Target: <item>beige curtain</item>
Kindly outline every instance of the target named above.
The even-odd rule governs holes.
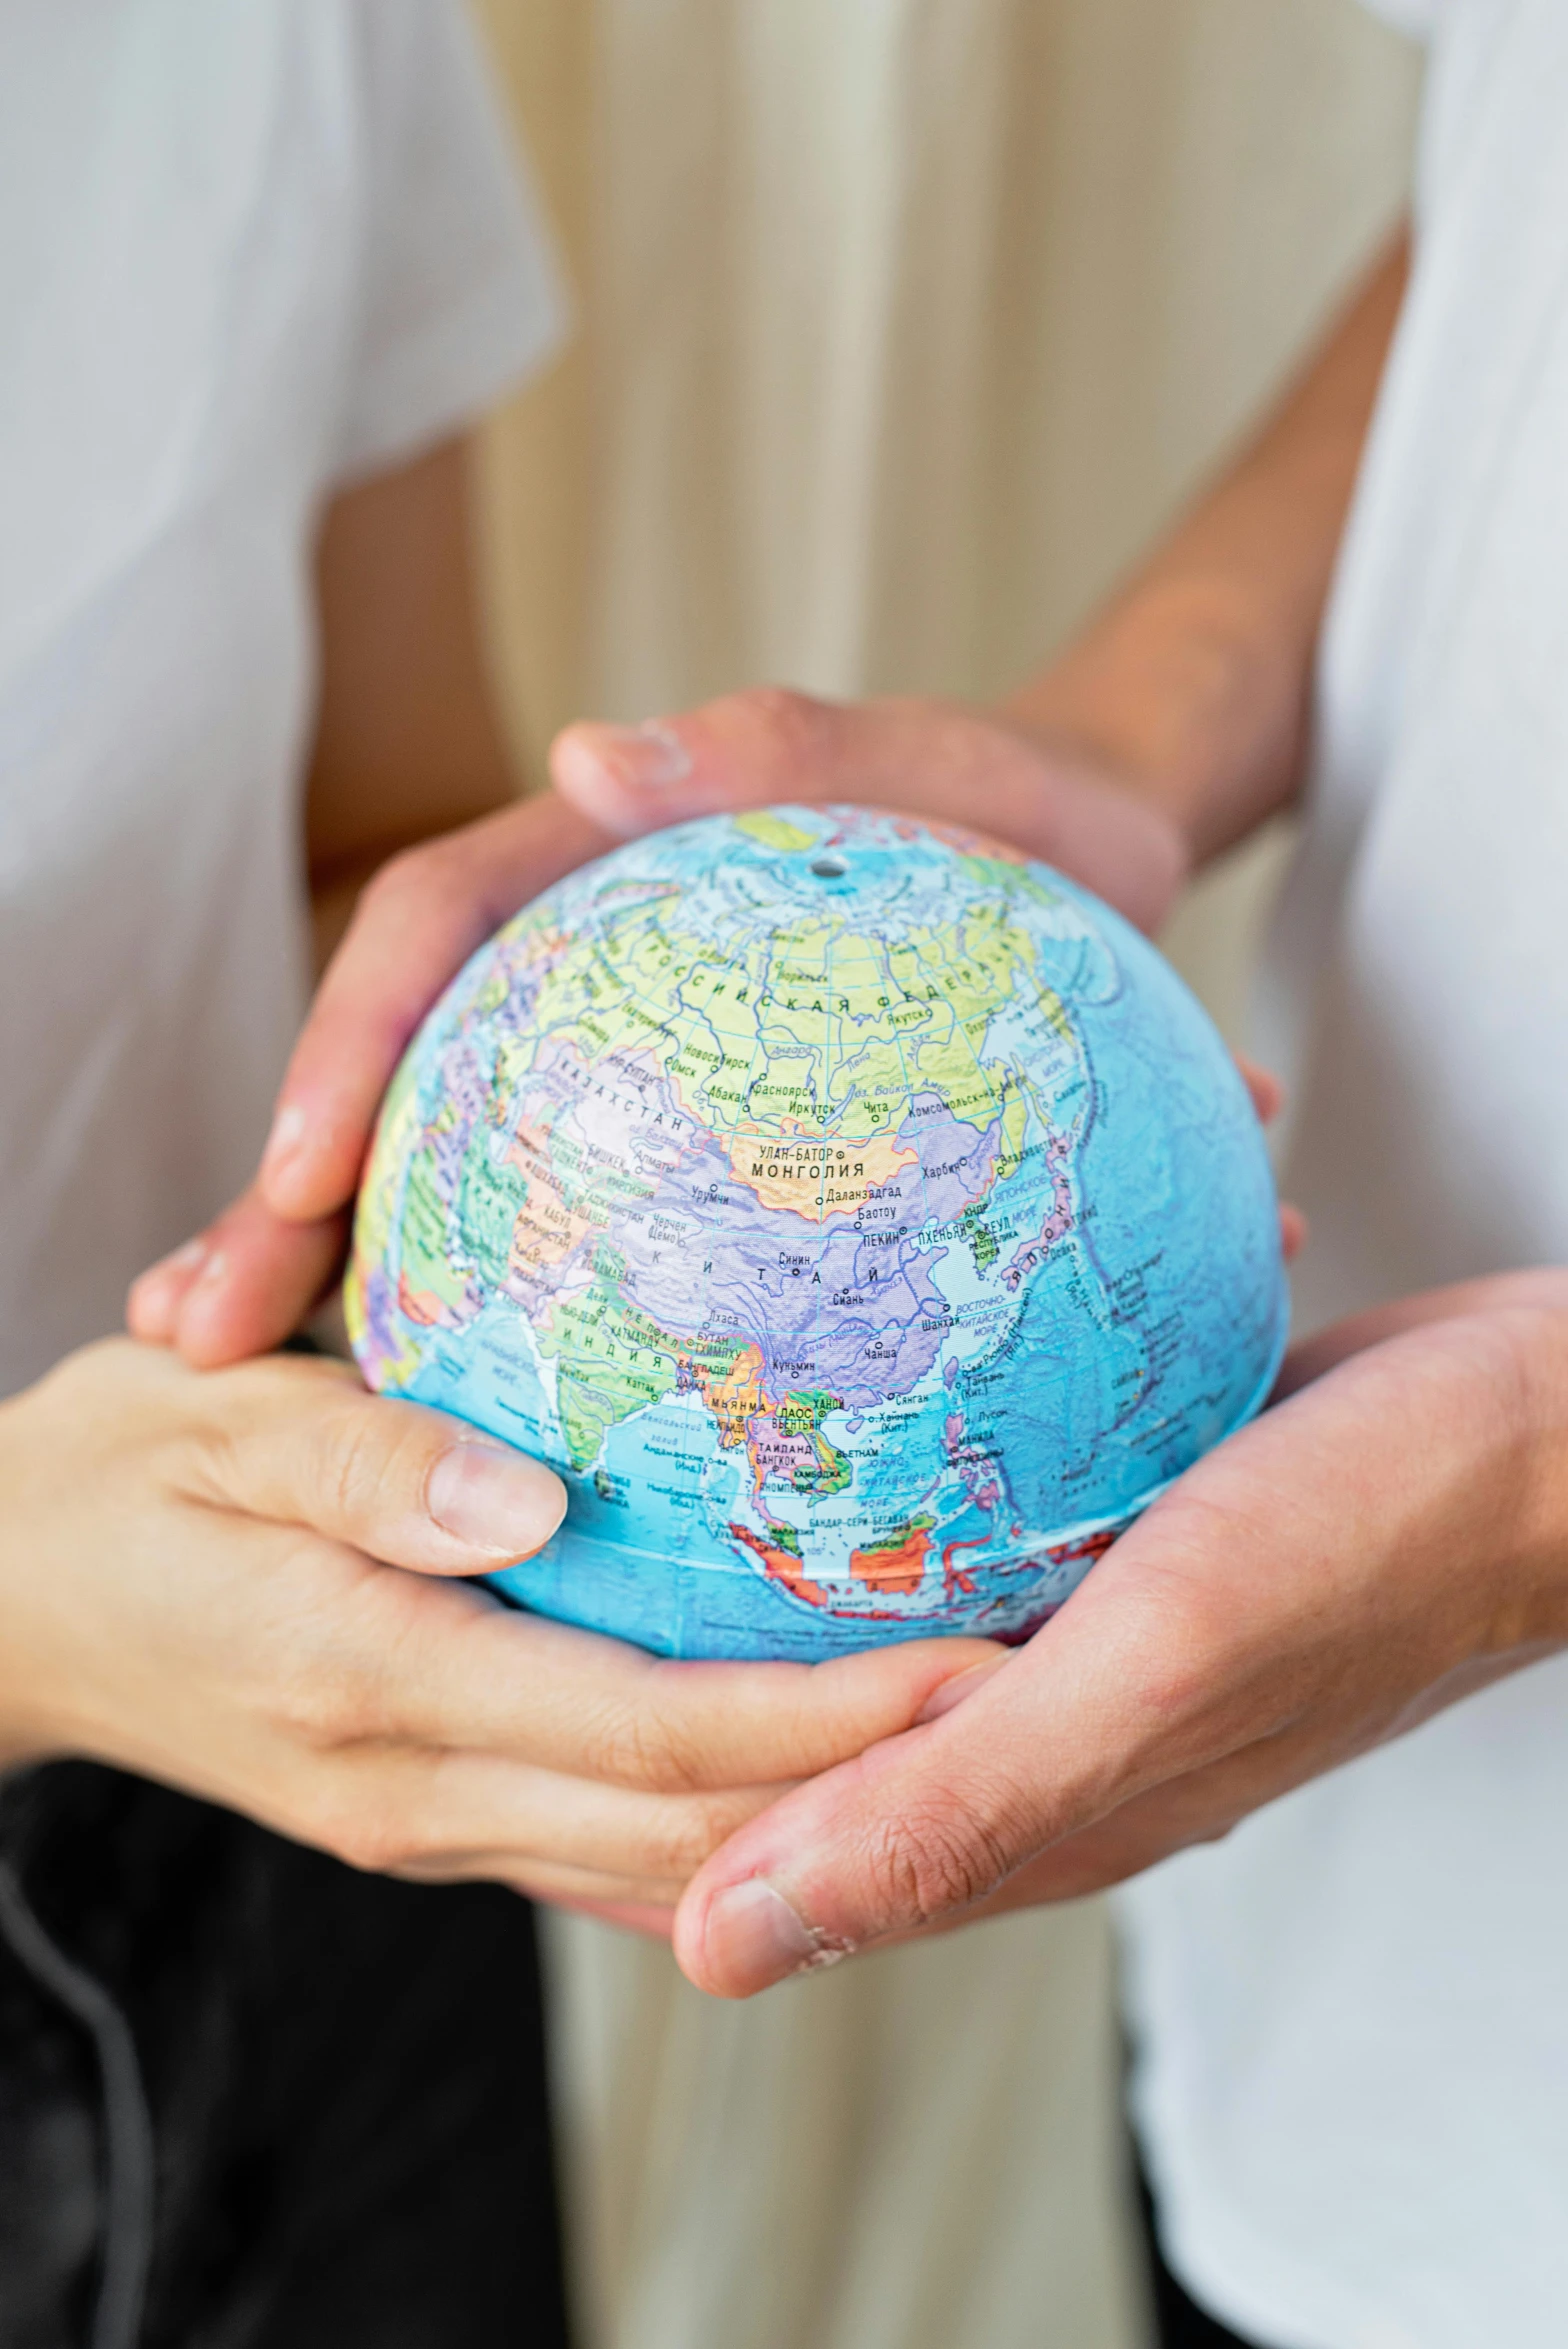
[[[570,357],[491,431],[484,460],[495,647],[520,747],[537,774],[549,733],[576,710],[635,717],[764,677],[837,693],[917,687],[986,694],[1034,662],[1127,562],[1271,385],[1398,204],[1407,173],[1415,61],[1346,0],[482,0],[486,26],[550,200],[579,290],[580,332]],[[1106,1928],[1091,1903],[868,1960],[736,2009],[698,2000],[659,1951],[570,1922],[551,1937],[576,2258],[590,2349],[1134,2349],[1144,2318],[1126,2243]],[[1230,1024],[1273,868],[1268,849],[1195,892],[1171,943]]]

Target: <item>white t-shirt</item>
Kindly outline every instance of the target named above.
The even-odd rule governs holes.
[[[1319,759],[1306,841],[1281,911],[1267,973],[1273,1044],[1296,1029],[1300,1119],[1285,1182],[1314,1227],[1298,1293],[1305,1325],[1393,1294],[1516,1265],[1568,1261],[1568,9],[1563,0],[1441,0],[1435,11],[1419,187],[1417,264],[1364,466],[1323,648]],[[1568,1659],[1538,1665],[1265,1811],[1217,1846],[1177,1858],[1123,1894],[1139,2121],[1162,2207],[1168,2255],[1198,2299],[1268,2349],[1561,2349],[1568,2340]]]
[[[539,358],[560,330],[561,306],[547,252],[453,0],[18,0],[6,10],[0,83],[0,1025],[0,1394],[30,1379],[75,1344],[120,1325],[126,1282],[239,1189],[253,1165],[306,987],[299,784],[313,701],[312,533],[325,495],[453,430]]]

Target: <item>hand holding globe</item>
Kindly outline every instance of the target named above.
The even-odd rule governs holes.
[[[353,1186],[378,1098],[410,1030],[451,971],[511,908],[607,842],[604,832],[547,795],[397,861],[367,894],[353,931],[321,990],[280,1097],[279,1139],[257,1183],[206,1237],[223,1261],[222,1274],[195,1284],[188,1263],[160,1269],[141,1292],[145,1335],[175,1338],[195,1360],[228,1360],[280,1335],[327,1277],[341,1243],[341,1206]],[[1082,846],[1099,804],[1092,779],[1058,777],[1053,758],[977,716],[970,729],[983,739],[968,770],[979,782],[962,794],[966,810],[1031,817],[1030,842],[1050,850],[1058,833]],[[734,1734],[698,1783],[743,1785],[759,1774],[746,1757],[747,1677],[800,1667],[694,1665],[662,1667],[676,1678],[642,1684],[667,1719],[659,1734],[708,1751],[713,1708],[698,1695],[721,1672]],[[1131,863],[1149,882],[1123,901],[1146,920],[1173,887],[1182,860],[1169,822],[1148,811],[1146,853]],[[641,1902],[628,1910],[626,1882],[607,1841],[597,1860],[576,1870],[577,1900],[650,1927],[672,1913]],[[1109,782],[1103,796],[1112,819],[1093,861],[1095,878],[1115,895],[1114,868],[1140,811]],[[965,1663],[957,1677],[937,1674],[923,1718],[983,1684],[970,1643],[951,1639],[906,1651],[910,1658],[947,1651]],[[518,1704],[532,1708],[544,1694],[523,1675]],[[840,1712],[857,1701],[847,1683],[835,1700]],[[590,1640],[585,1658],[601,1647],[607,1660],[624,1651]],[[866,1738],[889,1735],[867,1714]],[[889,778],[877,772],[875,796],[887,796]],[[646,821],[658,819],[658,795],[652,795]],[[962,767],[955,711],[953,753]],[[688,1870],[702,1855],[689,1841]],[[664,805],[680,814],[678,791]],[[715,1813],[712,1840],[725,1832]]]

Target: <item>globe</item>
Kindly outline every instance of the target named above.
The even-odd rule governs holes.
[[[1156,949],[1082,887],[977,835],[866,808],[788,806],[692,821],[618,848],[540,896],[472,957],[415,1036],[385,1100],[359,1200],[347,1297],[351,1341],[370,1386],[454,1413],[554,1466],[571,1496],[563,1527],[543,1550],[490,1578],[514,1602],[675,1656],[817,1658],[879,1642],[961,1631],[1018,1641],[1042,1624],[1137,1513],[1265,1399],[1283,1351],[1286,1305],[1271,1168],[1245,1088],[1210,1020]]]

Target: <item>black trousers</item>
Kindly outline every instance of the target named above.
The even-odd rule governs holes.
[[[532,1916],[526,1904],[496,1887],[422,1888],[358,1874],[223,1811],[93,1764],[60,1764],[13,1779],[0,1795],[0,2344],[29,2349],[564,2349],[566,2336]]]

